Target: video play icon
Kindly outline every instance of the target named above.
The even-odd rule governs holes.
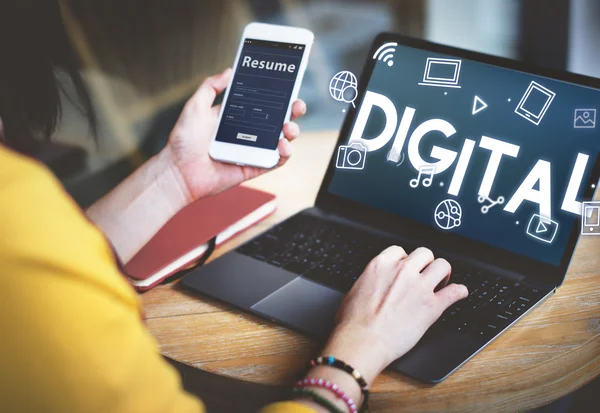
[[[478,113],[488,107],[487,103],[484,102],[480,97],[476,95],[474,98],[472,111],[472,115],[474,115]]]
[[[546,243],[552,243],[557,233],[558,227],[559,226],[558,222],[552,220],[544,217],[538,214],[534,214],[531,218],[528,225],[526,232],[529,236]]]

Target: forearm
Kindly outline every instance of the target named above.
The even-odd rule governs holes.
[[[165,150],[150,159],[123,182],[85,211],[89,218],[103,231],[114,247],[121,260],[126,263],[136,254],[169,219],[190,202],[190,197],[180,174],[173,166],[170,151]]]

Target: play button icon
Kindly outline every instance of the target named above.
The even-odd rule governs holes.
[[[539,214],[534,214],[531,218],[527,227],[526,231],[527,235],[537,240],[542,241],[549,244],[553,242],[558,231],[559,226],[558,222],[552,220],[548,218],[540,216]]]
[[[537,226],[536,230],[536,234],[543,233],[548,231],[548,227],[542,222],[540,221]]]
[[[474,115],[482,111],[483,110],[488,107],[487,103],[484,102],[480,97],[476,95],[474,98],[472,111],[472,115]]]

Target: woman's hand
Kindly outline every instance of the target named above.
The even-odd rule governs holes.
[[[335,356],[359,370],[370,385],[380,372],[392,362],[406,353],[416,344],[427,330],[449,306],[468,296],[467,288],[462,285],[450,284],[434,293],[436,286],[446,284],[451,273],[451,265],[444,259],[434,259],[433,253],[425,248],[418,248],[408,256],[401,247],[393,246],[388,248],[371,261],[346,297],[338,314],[337,325],[322,354]]]
[[[170,135],[168,143],[165,149],[174,168],[181,176],[180,183],[190,202],[202,197],[218,193],[264,173],[269,170],[247,166],[240,166],[218,162],[211,159],[209,155],[209,146],[217,125],[220,106],[212,106],[215,97],[227,87],[231,79],[232,69],[227,69],[223,73],[207,78],[187,103]],[[283,165],[291,155],[291,143],[299,134],[299,126],[293,122],[288,122],[283,128],[285,138],[279,141],[278,148],[281,158],[278,166]],[[306,107],[304,101],[299,100],[293,103],[292,112],[292,119],[305,115]]]
[[[185,206],[202,197],[218,193],[265,172],[263,169],[230,165],[213,161],[208,155],[210,142],[217,125],[219,107],[212,107],[213,101],[229,84],[232,73],[230,68],[221,74],[206,79],[186,105],[170,135],[168,143],[164,149],[139,168],[123,182],[85,211],[88,216],[109,238],[121,260],[126,263],[149,241],[163,225]],[[283,128],[285,139],[280,140],[278,148],[281,158],[279,165],[285,163],[291,154],[291,141],[299,135],[299,127],[290,121]],[[302,116],[307,109],[303,101],[296,101],[293,106],[293,118]]]

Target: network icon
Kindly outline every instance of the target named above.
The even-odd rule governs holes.
[[[379,47],[373,56],[373,60],[374,59],[385,62],[390,68],[394,64],[393,60],[394,54],[396,50],[395,47],[399,44],[395,42],[388,42]]]
[[[441,202],[437,207],[434,213],[434,218],[436,223],[441,229],[448,230],[459,227],[462,222],[462,209],[459,203],[452,199],[448,199]]]

